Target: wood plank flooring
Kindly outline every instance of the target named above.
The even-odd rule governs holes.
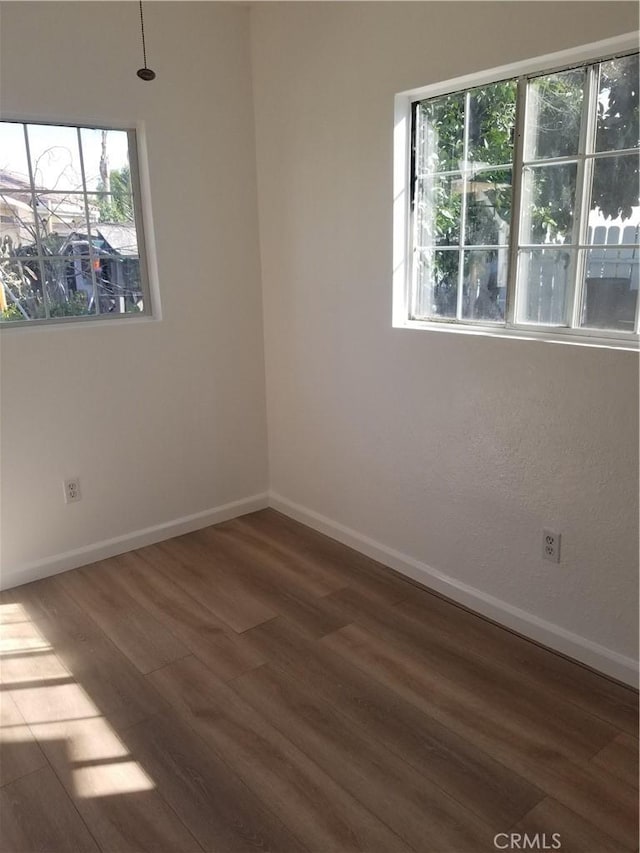
[[[621,853],[638,850],[638,693],[531,643],[420,588],[380,564],[277,513],[267,510],[0,594],[2,649],[0,727],[0,849],[9,853],[127,853],[267,853],[479,853],[496,850],[495,834],[512,833],[550,845],[559,832],[562,853]]]

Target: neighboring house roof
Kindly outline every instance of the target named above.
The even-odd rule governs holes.
[[[31,208],[32,204],[32,196],[29,181],[24,179],[5,169],[0,169],[0,196],[6,205],[13,207],[27,208]]]
[[[36,185],[35,189],[37,210],[47,211],[55,215],[60,219],[68,218],[79,213],[84,218],[84,200],[73,195],[59,192],[55,194]],[[0,169],[0,196],[5,203],[12,206],[18,205],[23,208],[27,206],[30,210],[33,206],[33,197],[30,184],[28,180],[5,169]]]
[[[111,249],[124,257],[138,257],[138,252],[137,237],[135,225],[131,224],[113,223],[100,223],[96,228],[96,232],[108,245]]]
[[[30,184],[28,178],[23,178],[8,170],[0,168],[0,187],[4,189],[23,190],[30,192]]]
[[[35,187],[36,210],[41,225],[48,234],[71,235],[86,223],[85,199],[81,194],[50,191]],[[33,197],[29,181],[5,169],[0,169],[0,204],[3,208],[3,222],[9,222],[12,216],[14,226],[21,226],[24,240],[32,236],[28,230],[33,224]],[[92,227],[99,221],[99,208],[97,204],[89,203],[88,210],[89,219]],[[120,250],[118,245],[113,247],[122,254],[135,254],[137,250],[134,239],[131,251]],[[125,246],[126,242],[130,242],[129,238],[120,237],[119,241]]]
[[[2,192],[0,192],[0,204],[3,204],[10,208],[18,210],[19,209],[26,211],[31,211],[32,207],[31,204],[13,195]]]

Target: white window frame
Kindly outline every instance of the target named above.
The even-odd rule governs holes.
[[[519,223],[514,216],[511,227],[513,234],[510,245],[507,297],[508,312],[504,324],[418,319],[412,319],[411,308],[413,294],[412,271],[412,188],[411,184],[412,108],[416,101],[441,96],[495,82],[563,69],[569,66],[592,62],[639,49],[639,34],[634,32],[586,45],[498,67],[399,93],[394,98],[393,178],[393,302],[392,325],[397,328],[430,330],[442,332],[515,338],[633,350],[640,349],[637,326],[635,334],[625,333],[623,338],[616,330],[558,327],[545,327],[514,322],[516,268]],[[519,190],[521,182],[516,179],[512,211],[519,211]],[[521,171],[522,163],[517,154],[514,163],[514,176]],[[524,123],[524,104],[518,103],[520,124]],[[515,131],[521,135],[524,128],[520,125]]]
[[[0,321],[0,335],[12,330],[21,332],[44,327],[49,328],[78,326],[103,321],[111,324],[148,322],[161,319],[157,269],[154,260],[155,256],[151,215],[149,181],[145,159],[140,157],[140,152],[144,147],[145,133],[143,125],[125,121],[110,124],[89,120],[85,121],[57,119],[35,118],[14,114],[1,114],[0,121],[25,125],[36,125],[75,128],[79,138],[81,129],[118,131],[127,133],[131,188],[140,268],[140,282],[144,308],[142,312],[128,313],[97,312],[92,314],[60,317],[48,317],[26,320]],[[87,189],[84,178],[84,165],[80,146],[80,158],[83,175],[83,190],[68,193],[85,197],[86,204]],[[34,192],[34,177],[30,174],[31,191]],[[27,154],[30,172],[32,168],[27,142]],[[43,260],[39,251],[37,258],[39,263]],[[93,250],[90,246],[90,256],[93,261]]]

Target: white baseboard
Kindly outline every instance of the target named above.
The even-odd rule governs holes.
[[[361,534],[303,506],[290,501],[274,492],[269,492],[269,505],[284,514],[392,568],[402,574],[470,609],[516,632],[621,682],[638,687],[638,662],[548,621],[444,574],[424,563]]]
[[[266,492],[186,516],[110,539],[105,540],[8,570],[4,568],[0,582],[0,589],[7,589],[127,552],[237,517],[252,512],[266,508],[268,504],[268,495]]]

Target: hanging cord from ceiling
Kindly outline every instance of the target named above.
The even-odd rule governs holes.
[[[137,71],[137,76],[143,80],[148,81],[155,79],[156,75],[154,71],[147,67],[146,47],[144,26],[144,22],[142,0],[139,0],[140,23],[144,66]]]

